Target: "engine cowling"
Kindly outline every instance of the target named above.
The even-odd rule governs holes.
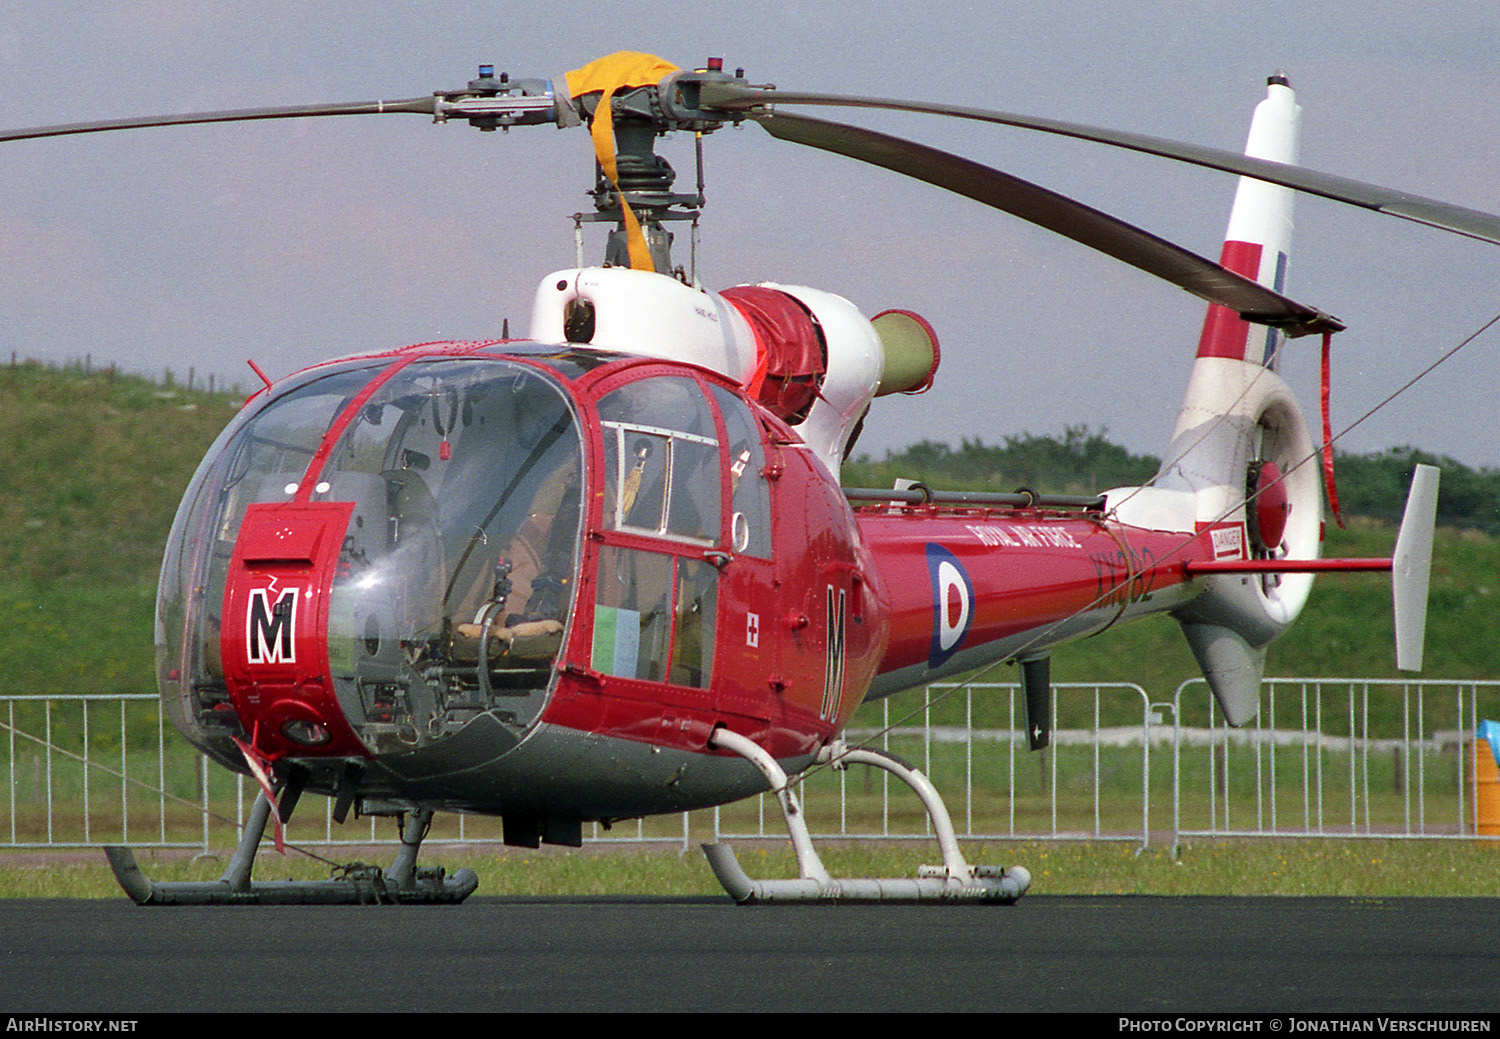
[[[904,311],[887,311],[872,322],[844,297],[808,287],[765,283],[709,292],[657,274],[620,267],[563,270],[544,277],[534,299],[531,338],[544,342],[577,343],[639,355],[696,364],[732,378],[796,431],[833,474],[837,472],[873,396],[889,392],[918,392],[930,385],[939,357],[936,337],[923,319]]]

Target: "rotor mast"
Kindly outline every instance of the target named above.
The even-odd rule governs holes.
[[[615,225],[607,240],[605,258],[606,265],[631,266],[626,207],[634,214],[646,243],[654,270],[687,279],[682,269],[672,267],[671,248],[675,236],[663,226],[669,221],[697,222],[705,202],[701,136],[736,118],[698,109],[698,88],[706,81],[744,85],[742,69],[732,77],[722,71],[722,58],[709,58],[704,69],[674,75],[666,82],[624,89],[608,94],[593,90],[572,99],[580,116],[592,123],[601,117],[600,102],[608,95],[616,177],[612,183],[601,162],[596,161],[596,184],[590,193],[594,201],[595,214],[574,214],[577,222],[609,222]],[[677,174],[667,159],[656,152],[657,139],[674,130],[691,130],[695,133],[696,191],[689,193],[672,191]]]
[[[663,224],[672,221],[697,221],[705,201],[701,136],[726,122],[740,122],[742,114],[702,111],[698,106],[699,89],[704,81],[746,87],[742,69],[733,77],[722,72],[722,58],[710,58],[704,69],[675,73],[662,82],[602,89],[593,80],[572,98],[566,80],[538,79],[513,79],[490,64],[479,65],[478,76],[461,91],[437,92],[434,114],[437,121],[461,117],[483,131],[549,123],[565,128],[586,121],[593,125],[601,114],[610,121],[606,133],[594,126],[596,146],[595,183],[591,192],[595,213],[574,213],[575,223],[614,223],[606,244],[605,264],[632,267],[629,212],[637,224],[654,271],[686,277],[680,269],[673,271],[671,256],[672,235]],[[692,130],[696,137],[697,190],[691,194],[672,191],[677,172],[655,149],[657,139],[674,130]],[[613,167],[613,180],[604,167],[607,160]],[[609,99],[607,111],[601,113],[601,101]]]

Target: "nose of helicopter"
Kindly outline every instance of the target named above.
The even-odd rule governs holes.
[[[267,756],[368,754],[338,704],[328,650],[326,600],[336,575],[341,544],[354,507],[352,503],[311,502],[251,505],[246,511],[226,578],[225,616],[240,622],[224,624],[221,635],[224,672],[235,714],[257,750]]]

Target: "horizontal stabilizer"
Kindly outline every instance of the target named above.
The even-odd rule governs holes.
[[[1419,671],[1422,666],[1437,498],[1440,471],[1434,466],[1417,464],[1393,555],[1392,587],[1398,669]]]

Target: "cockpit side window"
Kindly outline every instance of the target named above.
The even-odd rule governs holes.
[[[612,391],[598,402],[605,453],[605,529],[709,543],[719,540],[721,525],[720,445],[712,411],[696,381],[676,376],[641,379]]]
[[[712,680],[717,612],[718,568],[704,557],[703,546],[723,544],[724,444],[712,405],[698,381],[681,375],[647,376],[606,393],[598,403],[604,454],[604,502],[601,526],[606,542],[599,550],[591,662],[593,670],[616,677],[705,689]],[[656,539],[654,547],[639,539]]]
[[[656,552],[606,545],[600,549],[591,658],[592,669],[608,675],[705,689],[711,682],[716,619],[718,571],[708,562]]]

